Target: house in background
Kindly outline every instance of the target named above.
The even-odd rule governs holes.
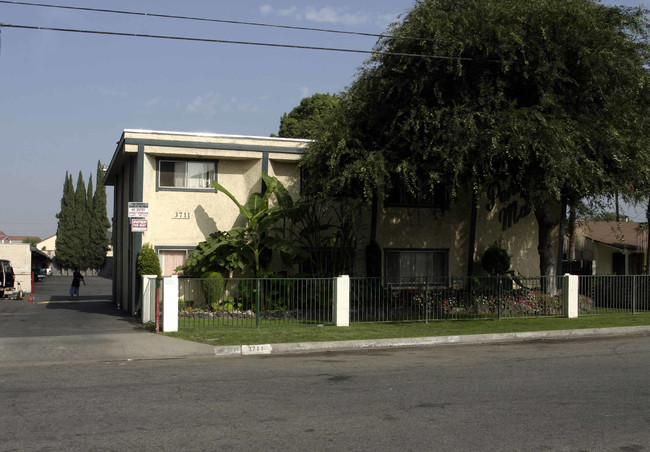
[[[261,175],[265,173],[278,178],[296,200],[300,196],[301,176],[298,163],[310,140],[141,130],[125,130],[120,138],[105,178],[105,184],[114,187],[113,239],[114,253],[113,293],[115,302],[128,312],[136,314],[138,310],[136,263],[138,252],[145,242],[151,244],[158,254],[164,275],[173,275],[176,268],[184,264],[190,252],[212,232],[229,230],[243,221],[236,206],[223,194],[218,194],[210,182],[217,181],[243,202],[254,192],[261,192]],[[483,251],[498,240],[512,255],[512,269],[523,275],[539,275],[539,256],[537,250],[538,229],[535,217],[527,203],[504,184],[494,184],[476,205],[469,189],[451,202],[443,186],[434,197],[425,193],[412,195],[398,188],[373,212],[369,209],[359,212],[361,228],[358,235],[354,276],[368,276],[371,258],[380,275],[401,278],[462,276],[480,271],[478,260]],[[146,217],[135,220],[129,217],[129,203],[138,203],[146,212]],[[558,231],[553,236],[557,255]],[[371,243],[375,253],[367,253]]]
[[[643,274],[646,264],[648,248],[648,232],[647,223],[605,221],[577,222],[574,244],[571,250],[569,240],[565,240],[565,255],[569,258],[568,266],[565,271],[577,274],[612,275],[628,275]]]
[[[37,243],[35,246],[38,250],[50,257],[52,261],[50,266],[53,270],[53,274],[64,274],[64,270],[58,266],[55,258],[56,256],[56,235],[53,235]],[[112,245],[110,245],[106,256],[106,260],[102,268],[99,270],[98,275],[108,277],[112,277],[113,265],[112,258],[113,260],[113,254]]]
[[[30,239],[38,239],[37,237],[31,236],[10,236],[1,231],[0,232],[0,244],[23,243],[24,243],[25,240]]]
[[[49,236],[51,237],[46,238],[35,244],[36,248],[40,251],[48,255],[52,260],[55,256],[56,235]]]

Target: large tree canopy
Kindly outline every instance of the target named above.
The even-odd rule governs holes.
[[[278,136],[286,138],[313,138],[313,134],[321,122],[326,121],[327,117],[335,107],[338,101],[337,96],[329,94],[318,93],[309,97],[303,98],[298,106],[295,107],[291,112],[283,114],[281,118]]]
[[[648,74],[648,18],[644,11],[606,6],[587,0],[422,0],[375,46],[378,53],[364,65],[355,81],[343,94],[334,118],[320,130],[302,162],[311,174],[322,175],[313,189],[334,194],[351,194],[383,197],[396,180],[411,191],[426,189],[433,191],[442,182],[453,192],[469,183],[478,191],[493,181],[508,181],[512,190],[520,191],[534,209],[540,228],[540,271],[551,275],[554,262],[549,231],[559,223],[560,201],[576,202],[582,198],[607,193],[648,178],[650,125],[650,78]]]

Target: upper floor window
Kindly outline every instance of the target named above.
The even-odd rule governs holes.
[[[158,160],[159,169],[158,173],[159,175],[158,184],[160,188],[208,189],[212,189],[212,182],[216,180],[216,162],[212,161],[194,161],[190,160],[186,161],[176,160]]]
[[[427,207],[441,209],[446,209],[449,204],[449,197],[447,189],[444,185],[437,186],[433,194],[427,190],[420,190],[413,194],[400,184],[395,184],[392,189],[388,194],[385,201],[385,205],[389,207]]]

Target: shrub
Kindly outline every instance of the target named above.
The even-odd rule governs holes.
[[[483,253],[481,261],[483,268],[489,275],[493,276],[506,274],[510,268],[511,262],[510,257],[507,252],[499,243],[495,242]]]
[[[221,273],[214,271],[209,271],[202,274],[201,287],[206,305],[213,310],[220,310],[220,298],[222,297],[224,290],[224,285],[223,276]]]
[[[158,256],[151,244],[145,243],[138,253],[137,262],[137,271],[138,275],[155,275],[160,277],[162,273]]]

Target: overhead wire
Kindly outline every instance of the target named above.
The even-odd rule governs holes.
[[[365,54],[394,56],[415,57],[435,59],[471,61],[478,61],[474,58],[462,57],[454,57],[438,55],[394,52],[384,51],[340,48],[302,45],[247,41],[228,40],[220,39],[165,35],[146,34],[123,32],[95,30],[51,27],[0,23],[0,29],[5,28],[11,28],[31,30],[38,30],[88,34],[130,37],[174,40],[242,45],[313,50]]]
[[[284,25],[256,22],[190,16],[131,11],[85,7],[47,4],[10,0],[0,0],[0,3],[5,4],[50,8],[63,9],[79,11],[96,12],[116,14],[183,20],[210,22],[227,24],[244,25],[306,31],[354,35],[369,37],[384,38],[392,38],[424,41],[431,40],[428,38],[406,37],[387,34],[379,34],[363,32],[321,28],[307,27]]]
[[[176,40],[241,45],[326,51],[350,53],[373,55],[381,55],[428,58],[435,59],[470,61],[479,61],[479,59],[466,57],[454,57],[428,54],[395,52],[376,50],[366,50],[330,47],[245,41],[166,35],[146,34],[56,27],[10,24],[0,23],[0,27],[32,30],[38,30],[101,35]],[[172,19],[209,22],[266,27],[307,31],[355,35],[370,37],[424,41],[431,41],[430,38],[407,37],[388,34],[380,34],[352,31],[283,25],[255,22],[167,14],[72,6],[38,3],[13,0],[0,0],[0,4],[4,4],[83,11]]]

